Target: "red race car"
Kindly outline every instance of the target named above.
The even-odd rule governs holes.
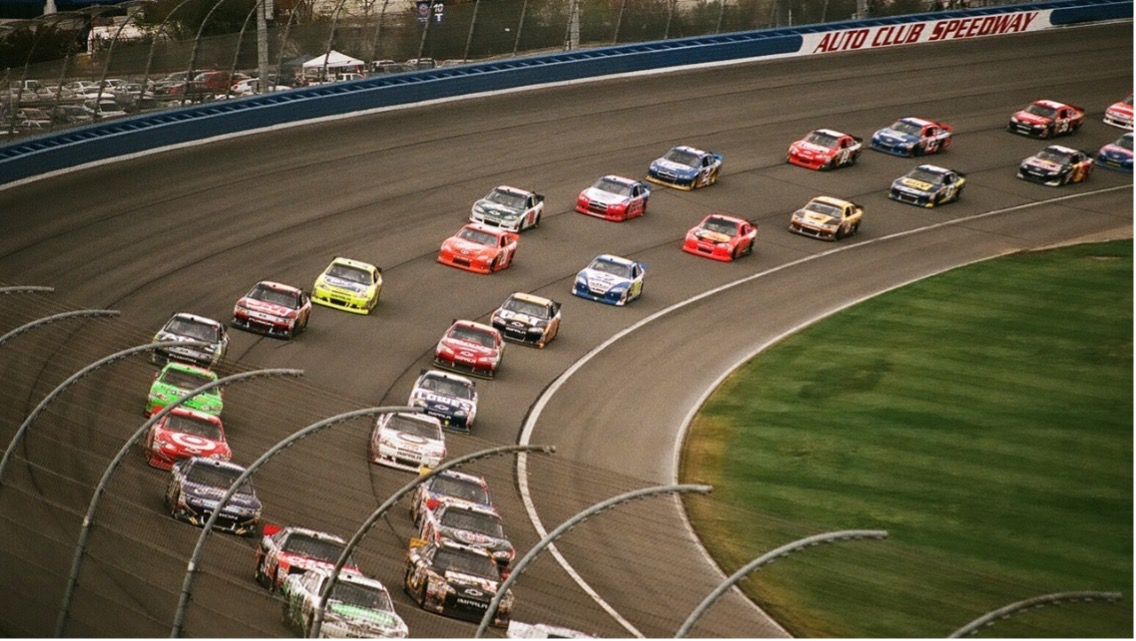
[[[809,133],[802,139],[791,144],[787,156],[787,162],[814,170],[824,170],[833,169],[854,164],[863,149],[863,143],[861,138],[829,129],[817,129]]]
[[[148,463],[155,468],[170,470],[177,460],[199,456],[224,461],[230,461],[231,451],[226,441],[223,424],[219,417],[178,406],[151,427],[147,435],[145,447],[148,455]]]
[[[1085,114],[1082,108],[1049,100],[1039,100],[1011,116],[1007,128],[1010,132],[1028,136],[1035,136],[1041,138],[1048,138],[1058,135],[1073,134],[1081,127],[1085,119]]]
[[[746,220],[720,213],[715,213],[709,215],[698,225],[688,231],[682,248],[685,252],[727,262],[751,253],[758,233],[757,225]]]
[[[436,346],[434,364],[442,368],[485,378],[494,378],[505,347],[501,334],[494,327],[471,321],[459,320],[454,322]]]
[[[644,182],[613,175],[608,175],[600,178],[590,187],[580,193],[575,208],[577,212],[617,222],[644,215],[651,192],[650,189]]]
[[[469,271],[487,274],[493,272],[502,270],[510,266],[517,248],[518,234],[494,228],[485,227],[475,224],[467,224],[453,236],[443,242],[437,261],[441,263]]]
[[[307,293],[295,287],[270,281],[260,281],[235,304],[231,325],[251,331],[261,331],[271,335],[292,338],[306,328],[312,305]]]
[[[1133,130],[1133,96],[1130,94],[1125,100],[1113,104],[1107,109],[1103,119],[1106,124],[1124,129]]]
[[[281,588],[289,575],[317,569],[332,570],[347,544],[343,538],[332,534],[298,527],[282,527],[272,524],[265,524],[262,539],[256,551],[256,561],[255,578],[258,583],[274,592]],[[342,571],[349,574],[362,575],[354,555],[348,557]]]

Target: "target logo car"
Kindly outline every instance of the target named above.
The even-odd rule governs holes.
[[[231,451],[226,440],[222,420],[217,416],[181,407],[177,407],[153,425],[147,434],[145,445],[149,464],[156,468],[170,470],[177,461],[193,457],[202,457],[224,461],[230,461]]]

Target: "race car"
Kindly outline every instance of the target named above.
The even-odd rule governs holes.
[[[264,528],[263,536],[256,550],[255,563],[255,578],[258,584],[274,592],[280,589],[290,574],[301,574],[310,570],[332,570],[347,545],[345,539],[332,534],[299,527],[282,527],[268,523]],[[340,579],[346,574],[362,575],[354,556],[348,556],[341,572]]]
[[[530,344],[543,348],[557,336],[561,318],[560,303],[547,298],[520,292],[511,295],[491,316],[491,325],[500,332],[505,339]]]
[[[705,217],[699,224],[688,231],[681,249],[685,252],[727,262],[752,253],[758,232],[757,224],[740,218],[720,213],[714,213]]]
[[[329,638],[407,638],[408,626],[395,611],[389,592],[380,581],[358,575],[341,573],[328,598],[320,629],[321,636]],[[331,572],[323,570],[310,570],[300,574],[288,575],[282,587],[284,624],[303,638],[310,638],[312,625]]]
[[[505,346],[500,332],[493,327],[472,321],[456,320],[435,346],[434,365],[441,368],[490,379],[495,377],[504,352]]]
[[[582,191],[578,197],[575,209],[580,213],[613,221],[620,222],[645,214],[651,190],[644,182],[613,175],[607,175],[598,179],[593,185]]]
[[[862,221],[863,209],[860,205],[840,199],[824,196],[814,198],[803,207],[792,214],[789,228],[790,232],[825,240],[834,241],[857,233]]]
[[[399,412],[381,415],[377,421],[370,441],[370,458],[374,463],[398,469],[416,472],[439,465],[446,453],[445,440],[440,421],[434,417],[423,414]]]
[[[493,503],[488,486],[484,478],[455,470],[445,470],[418,485],[411,502],[411,515],[416,527],[420,524],[425,513],[433,510],[442,505],[456,504],[461,505],[472,505],[492,509]]]
[[[646,266],[642,263],[614,255],[604,254],[597,257],[584,269],[577,274],[572,291],[574,295],[591,300],[618,306],[622,306],[639,298],[642,293]]]
[[[413,539],[407,554],[404,589],[423,609],[464,620],[480,622],[497,592],[502,580],[497,565],[487,551],[452,541],[427,542]],[[497,627],[507,627],[512,614],[514,596],[511,590],[501,598],[498,609],[492,616],[492,624]]]
[[[207,369],[185,363],[169,362],[155,375],[152,382],[145,411],[145,416],[151,416],[194,389],[218,380],[218,375]],[[214,388],[186,400],[179,406],[209,414],[219,415],[223,407],[222,391]]]
[[[917,167],[893,182],[889,192],[889,198],[902,202],[928,208],[942,204],[958,201],[966,183],[965,175],[957,171],[933,165],[925,164]]]
[[[226,441],[223,424],[219,417],[189,409],[178,407],[173,409],[150,428],[145,439],[145,446],[148,462],[152,467],[168,470],[179,460],[198,456],[225,461],[231,459],[231,451]]]
[[[1133,129],[1133,95],[1130,94],[1125,100],[1115,103],[1108,108],[1103,119],[1105,123],[1115,127],[1131,130]]]
[[[471,210],[470,221],[484,226],[497,227],[513,232],[518,232],[538,226],[543,212],[545,196],[513,187],[503,185],[494,188],[485,196],[474,203]]]
[[[1060,145],[1051,145],[1022,161],[1017,172],[1017,178],[1054,187],[1087,180],[1091,174],[1094,162],[1092,157],[1084,152]]]
[[[231,324],[235,327],[251,331],[257,331],[290,339],[306,328],[311,310],[311,301],[307,293],[298,288],[270,281],[260,281],[248,293],[235,303]]]
[[[791,144],[787,156],[787,162],[796,165],[815,170],[828,170],[854,164],[863,149],[862,138],[829,129],[817,129],[810,132],[803,138]]]
[[[313,286],[311,299],[314,303],[358,314],[369,314],[378,302],[383,284],[382,270],[374,265],[364,262],[336,256],[317,278]]]
[[[229,338],[225,327],[219,321],[188,313],[175,313],[155,335],[152,342],[183,341],[201,341],[209,344],[203,347],[172,347],[155,349],[152,353],[151,360],[157,364],[164,364],[172,360],[194,363],[210,369],[215,368],[227,351]]]
[[[515,233],[475,224],[466,224],[455,234],[443,242],[437,258],[438,262],[464,270],[487,274],[508,268],[511,264],[516,252],[519,235]]]
[[[690,190],[715,184],[717,182],[723,159],[721,155],[686,146],[677,146],[650,164],[646,178],[650,182],[685,190]]]
[[[1011,116],[1007,128],[1010,132],[1033,137],[1048,138],[1059,135],[1066,135],[1075,133],[1083,125],[1085,114],[1083,108],[1049,100],[1039,100]]]
[[[1118,170],[1127,173],[1133,173],[1133,133],[1126,133],[1113,143],[1103,146],[1098,152],[1096,161],[1099,166]]]
[[[477,411],[478,396],[474,382],[465,377],[436,370],[423,370],[414,384],[407,403],[411,406],[423,408],[427,414],[440,420],[443,427],[468,432],[473,426]]]
[[[424,513],[419,529],[419,538],[437,543],[443,540],[451,540],[488,551],[504,574],[515,556],[515,550],[505,533],[502,519],[495,509],[469,505],[450,504],[440,506]]]
[[[943,123],[907,116],[896,121],[888,127],[876,131],[869,144],[872,149],[886,153],[907,157],[932,154],[944,151],[951,146],[952,138],[952,127]]]
[[[165,496],[165,505],[169,513],[176,519],[201,527],[207,522],[230,487],[246,470],[241,466],[208,458],[194,457],[177,462],[173,467]],[[214,524],[214,528],[240,535],[254,535],[261,518],[262,505],[255,492],[251,478],[246,478],[222,509]]]

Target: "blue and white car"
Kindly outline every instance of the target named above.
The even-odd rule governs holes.
[[[677,146],[650,164],[646,179],[651,182],[684,190],[690,190],[711,185],[717,182],[723,159],[722,155],[687,146]]]
[[[966,184],[965,175],[955,170],[928,164],[922,164],[894,181],[888,194],[891,199],[927,208],[958,201]]]
[[[870,147],[875,150],[894,155],[909,157],[932,154],[944,151],[952,144],[952,129],[949,125],[920,118],[906,117],[896,121],[891,125],[875,132],[870,142]]]
[[[1126,133],[1113,143],[1104,146],[1097,152],[1097,165],[1127,173],[1133,173],[1133,133]]]
[[[465,431],[469,431],[473,426],[477,411],[478,395],[473,381],[466,377],[437,370],[424,370],[415,382],[408,401],[409,405],[423,408],[427,414],[440,420],[444,428]]]
[[[579,272],[575,280],[572,292],[576,296],[612,305],[622,306],[640,297],[642,293],[646,268],[644,264],[614,255],[605,254],[596,257],[585,269]]]
[[[202,457],[194,457],[181,461],[173,466],[165,495],[165,504],[168,512],[176,519],[201,527],[207,522],[232,484],[245,472],[245,468],[228,462]],[[262,513],[262,505],[249,478],[244,481],[218,515],[213,528],[239,535],[255,535]]]

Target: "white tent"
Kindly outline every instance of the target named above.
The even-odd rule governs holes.
[[[302,65],[305,70],[309,70],[313,69],[318,70],[324,68],[326,58],[326,67],[330,70],[341,70],[345,68],[361,68],[366,64],[362,61],[333,50],[325,54],[319,55],[309,60]]]

